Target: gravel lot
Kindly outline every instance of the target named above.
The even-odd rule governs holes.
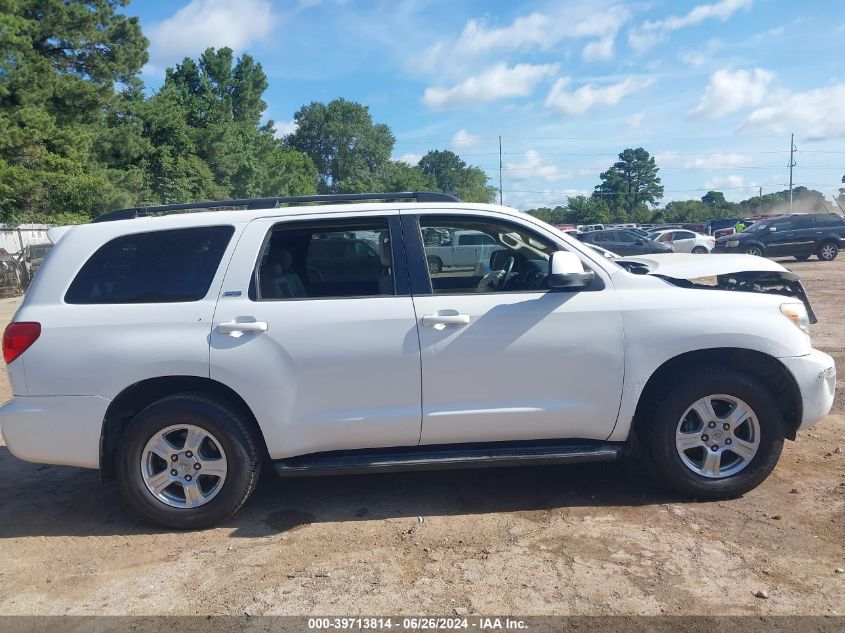
[[[451,614],[464,607],[469,613],[560,614],[844,614],[845,606],[845,554],[845,453],[845,400],[845,254],[833,263],[782,261],[804,279],[820,321],[814,328],[814,344],[837,358],[840,391],[832,415],[786,447],[779,466],[764,485],[739,500],[698,504],[675,498],[647,484],[634,465],[615,464],[284,480],[265,477],[255,496],[236,517],[217,529],[194,533],[165,532],[138,521],[124,504],[114,485],[103,486],[96,471],[23,463],[0,446],[0,614]],[[16,308],[17,300],[0,300],[0,321],[4,325]],[[8,385],[3,371],[0,400],[8,397]]]

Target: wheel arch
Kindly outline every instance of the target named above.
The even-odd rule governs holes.
[[[635,411],[632,429],[635,434],[644,423],[645,415],[653,401],[662,393],[663,388],[685,370],[697,365],[721,365],[746,371],[769,387],[779,407],[784,413],[788,439],[794,440],[803,415],[803,402],[798,384],[787,367],[776,358],[760,351],[742,348],[725,347],[691,351],[680,354],[666,361],[652,373],[640,394]]]
[[[128,386],[115,397],[107,409],[104,419],[100,438],[99,459],[101,476],[104,481],[112,479],[115,473],[114,457],[122,434],[136,414],[157,400],[178,393],[192,392],[199,393],[221,400],[236,408],[243,413],[247,422],[256,434],[263,456],[267,456],[266,444],[260,425],[248,404],[233,390],[225,384],[209,378],[194,376],[163,376],[144,380]]]

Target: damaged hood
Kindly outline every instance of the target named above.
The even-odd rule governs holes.
[[[681,287],[706,289],[727,290],[773,294],[799,299],[804,303],[811,323],[817,323],[816,317],[799,277],[781,265],[763,257],[749,255],[695,254],[656,254],[620,258],[613,260],[631,273],[656,276]]]

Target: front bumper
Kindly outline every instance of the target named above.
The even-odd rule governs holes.
[[[803,356],[782,358],[780,359],[792,374],[796,381],[800,391],[803,405],[801,422],[799,428],[804,429],[812,426],[828,414],[832,407],[836,384],[836,371],[833,358],[826,353],[813,349],[810,354]]]
[[[110,400],[95,396],[64,396],[32,397],[16,396],[0,407],[0,433],[11,453],[22,460],[33,462],[94,468],[99,468],[99,446],[103,422]]]

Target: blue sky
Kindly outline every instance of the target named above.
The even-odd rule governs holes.
[[[264,99],[280,134],[291,129],[293,114],[302,104],[342,97],[368,105],[375,120],[391,125],[397,140],[394,157],[413,163],[428,150],[450,148],[487,172],[498,187],[498,135],[502,135],[504,203],[522,208],[565,203],[566,196],[589,192],[622,148],[642,146],[656,156],[666,191],[664,200],[698,198],[711,188],[723,190],[732,201],[785,188],[788,181],[789,134],[796,135],[795,184],[819,189],[832,198],[845,171],[845,4],[842,0],[706,0],[702,2],[593,0],[533,2],[465,0],[135,0],[125,11],[139,16],[152,46],[143,79],[151,91],[160,86],[165,68],[210,46],[230,46],[238,53],[248,52],[262,63],[271,83]]]

